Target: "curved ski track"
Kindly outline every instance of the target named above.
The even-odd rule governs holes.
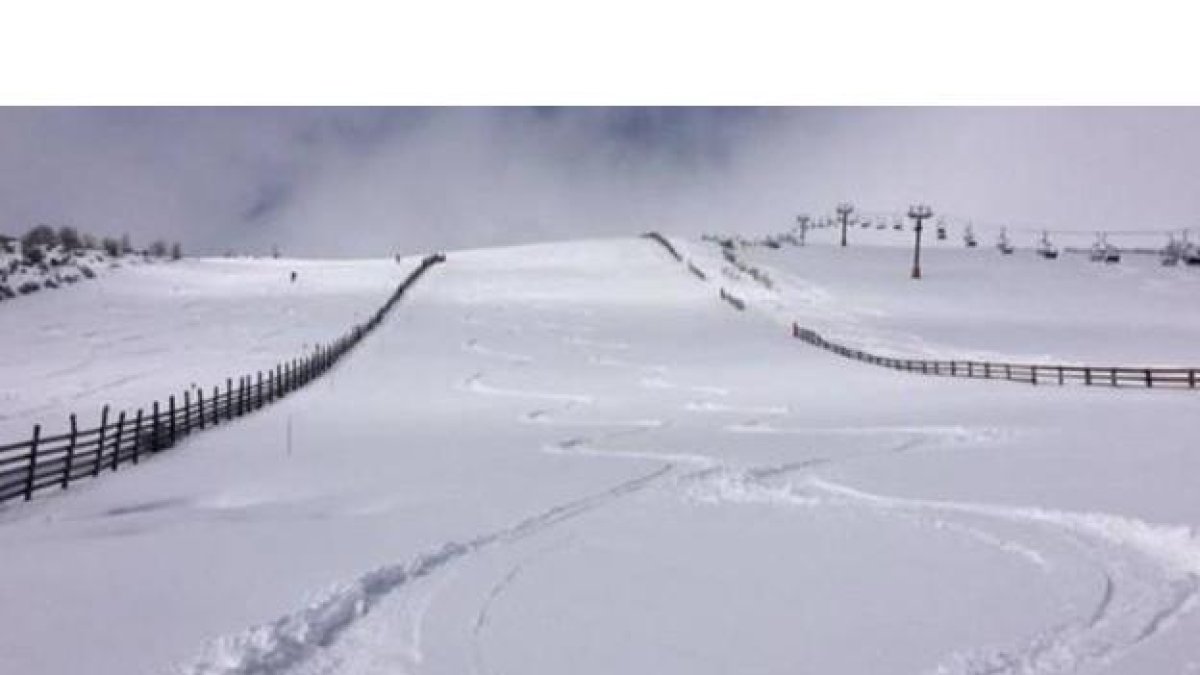
[[[899,427],[847,428],[779,426],[761,419],[783,420],[792,414],[787,405],[740,405],[730,389],[716,385],[681,385],[670,380],[668,365],[639,363],[627,357],[636,351],[630,344],[597,338],[597,328],[542,321],[534,325],[584,355],[588,365],[628,370],[636,387],[684,395],[682,412],[712,414],[716,431],[731,434],[880,437],[894,441],[882,447],[779,465],[734,469],[707,455],[610,447],[611,442],[670,429],[671,419],[605,419],[580,415],[598,400],[591,393],[513,388],[492,383],[500,378],[487,369],[476,371],[457,386],[473,394],[535,403],[517,415],[515,422],[573,432],[544,442],[539,451],[558,455],[660,462],[659,467],[601,492],[555,506],[501,530],[446,544],[411,560],[383,566],[333,590],[308,607],[270,623],[212,643],[202,658],[178,671],[190,675],[264,675],[291,672],[306,664],[320,663],[323,653],[385,598],[414,581],[441,572],[461,558],[511,544],[656,485],[668,486],[686,500],[720,504],[754,503],[796,509],[852,509],[937,529],[1014,556],[1045,574],[1055,566],[1054,556],[1069,548],[1096,571],[1101,583],[1093,606],[1070,621],[1043,628],[1019,644],[977,647],[949,654],[928,671],[940,675],[1030,674],[1069,672],[1089,664],[1105,664],[1167,628],[1195,605],[1200,585],[1200,543],[1190,530],[1157,525],[1122,516],[878,495],[820,478],[814,470],[834,463],[994,438],[1000,430],[959,427]],[[472,671],[480,675],[488,672],[481,645],[498,598],[526,571],[532,555],[512,566],[489,590],[470,621]],[[461,349],[502,368],[531,368],[535,357],[496,348],[473,336]],[[523,333],[525,327],[490,323],[470,314],[462,320],[465,326],[498,328],[510,335]],[[311,672],[339,672],[335,660]],[[1048,541],[1055,541],[1054,552],[1043,550]],[[730,415],[744,417],[742,422],[728,423]]]

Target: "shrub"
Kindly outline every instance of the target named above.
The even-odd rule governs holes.
[[[16,296],[16,293],[6,284],[0,284],[0,297],[8,298],[12,298]]]
[[[25,295],[38,291],[42,287],[35,281],[30,280],[21,284],[17,289],[20,294]]]
[[[83,240],[76,228],[69,226],[64,226],[59,229],[58,236],[59,244],[67,251],[73,251],[83,248]]]
[[[82,275],[86,278],[91,279],[96,277],[95,272],[88,266],[80,266],[79,269]]]
[[[58,234],[54,229],[47,225],[42,224],[35,227],[25,234],[22,240],[23,249],[41,248],[57,246],[60,243]]]

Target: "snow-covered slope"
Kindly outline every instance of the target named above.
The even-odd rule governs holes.
[[[1066,254],[1048,261],[1027,248],[1005,256],[992,247],[968,249],[956,241],[925,241],[922,253],[922,280],[911,280],[912,249],[886,245],[892,233],[856,232],[861,241],[845,249],[831,244],[837,233],[823,231],[811,236],[809,246],[741,246],[736,254],[747,265],[766,270],[774,287],[770,292],[743,275],[734,280],[719,274],[721,282],[761,301],[758,305],[786,322],[794,320],[835,340],[883,354],[913,358],[950,358],[1067,364],[1200,366],[1200,314],[1195,307],[1200,294],[1200,267],[1163,267],[1154,255],[1125,255],[1119,265],[1090,262],[1086,255]],[[685,248],[710,268],[728,268],[715,245],[698,244]]]
[[[52,293],[45,293],[0,307],[0,438],[27,437],[34,422],[52,429],[65,429],[67,415],[75,411],[83,424],[94,424],[106,403],[117,409],[144,406],[194,384],[204,387],[302,355],[312,345],[335,338],[379,307],[413,265],[391,261],[312,261],[229,259],[187,259],[167,264],[126,266],[117,273]]]
[[[923,378],[851,362],[791,340],[764,295],[739,314],[657,247],[643,239],[571,243],[458,253],[419,283],[383,327],[321,381],[261,413],[205,433],[140,467],[0,511],[0,672],[45,673],[845,673],[1187,672],[1200,668],[1195,601],[1200,586],[1200,503],[1194,487],[1200,464],[1193,440],[1200,398],[1186,392],[1029,387],[992,382]],[[373,285],[373,263],[348,274]],[[838,324],[815,303],[806,318]]]

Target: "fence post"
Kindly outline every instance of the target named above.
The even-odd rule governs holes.
[[[1085,367],[1084,370],[1085,381],[1085,385],[1090,386],[1092,383],[1092,372],[1091,367]]]
[[[151,452],[157,452],[160,446],[159,405],[157,401],[154,401],[152,407],[153,420],[151,426],[152,439],[151,440]]]
[[[199,427],[202,431],[205,427],[203,388],[197,388],[197,402],[199,421]]]
[[[1152,371],[1149,369],[1145,369],[1145,380],[1147,388],[1152,388],[1153,384]]]
[[[1012,379],[1011,372],[1011,364],[1005,363],[1007,364],[1004,364],[1006,376],[1007,381]]]
[[[190,394],[188,390],[183,391],[184,421],[183,435],[186,436],[191,434],[191,427]]]
[[[274,378],[274,369],[269,369],[267,377],[267,390],[266,394],[268,403],[269,403],[275,400]]]
[[[107,429],[109,412],[109,405],[105,404],[102,409],[99,433],[94,465],[92,475],[94,477],[98,476],[102,462],[105,437]]]
[[[175,419],[176,413],[175,399],[174,395],[169,395],[169,417],[169,445],[172,446],[176,443],[176,423]]]
[[[1115,367],[1111,369],[1111,386],[1116,387],[1117,385],[1117,372]]]
[[[261,409],[263,405],[263,376],[262,371],[257,371],[257,378],[256,390],[257,402],[257,408]]]
[[[41,429],[39,424],[34,424],[33,433],[31,442],[24,497],[25,501],[31,500],[33,492],[38,449]]]
[[[1064,384],[1064,372],[1063,366],[1059,365],[1057,368],[1058,383],[1060,386]]]
[[[142,425],[143,411],[139,408],[137,412],[134,433],[134,438],[133,455],[132,460],[135,465],[139,463],[140,457],[140,451],[142,443],[142,432],[141,434]]]
[[[991,379],[991,362],[984,362],[984,375],[985,379]]]
[[[1190,369],[1188,372],[1188,378],[1189,388],[1195,388],[1196,384],[1196,373],[1194,369]]]
[[[214,386],[212,399],[213,415],[212,422],[214,426],[218,425],[220,420],[220,397],[219,386]]]
[[[118,468],[122,442],[123,432],[125,424],[125,412],[121,411],[118,418],[117,431],[111,465],[111,470],[116,471]]]
[[[70,438],[62,484],[62,489],[67,489],[69,486],[74,463],[77,435],[77,422],[75,413],[71,413],[69,417],[70,423]]]
[[[232,401],[233,403],[232,384],[232,378],[227,378],[226,397],[226,412],[225,419],[228,420],[232,419],[233,408]]]
[[[1037,370],[1038,366],[1036,364],[1031,367],[1031,384],[1036,386],[1038,382],[1037,379]]]

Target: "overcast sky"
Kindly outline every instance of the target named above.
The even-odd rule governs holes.
[[[159,237],[181,241],[195,252],[268,251],[273,244],[296,255],[375,255],[579,237],[624,235],[652,228],[681,233],[708,231],[771,232],[789,228],[797,212],[824,213],[842,199],[873,211],[903,210],[911,201],[927,201],[935,210],[994,222],[1076,229],[1161,229],[1200,226],[1200,109],[988,108],[352,109],[9,109],[0,109],[0,232],[18,233],[37,223],[68,224],[99,234],[129,233],[139,242]]]

